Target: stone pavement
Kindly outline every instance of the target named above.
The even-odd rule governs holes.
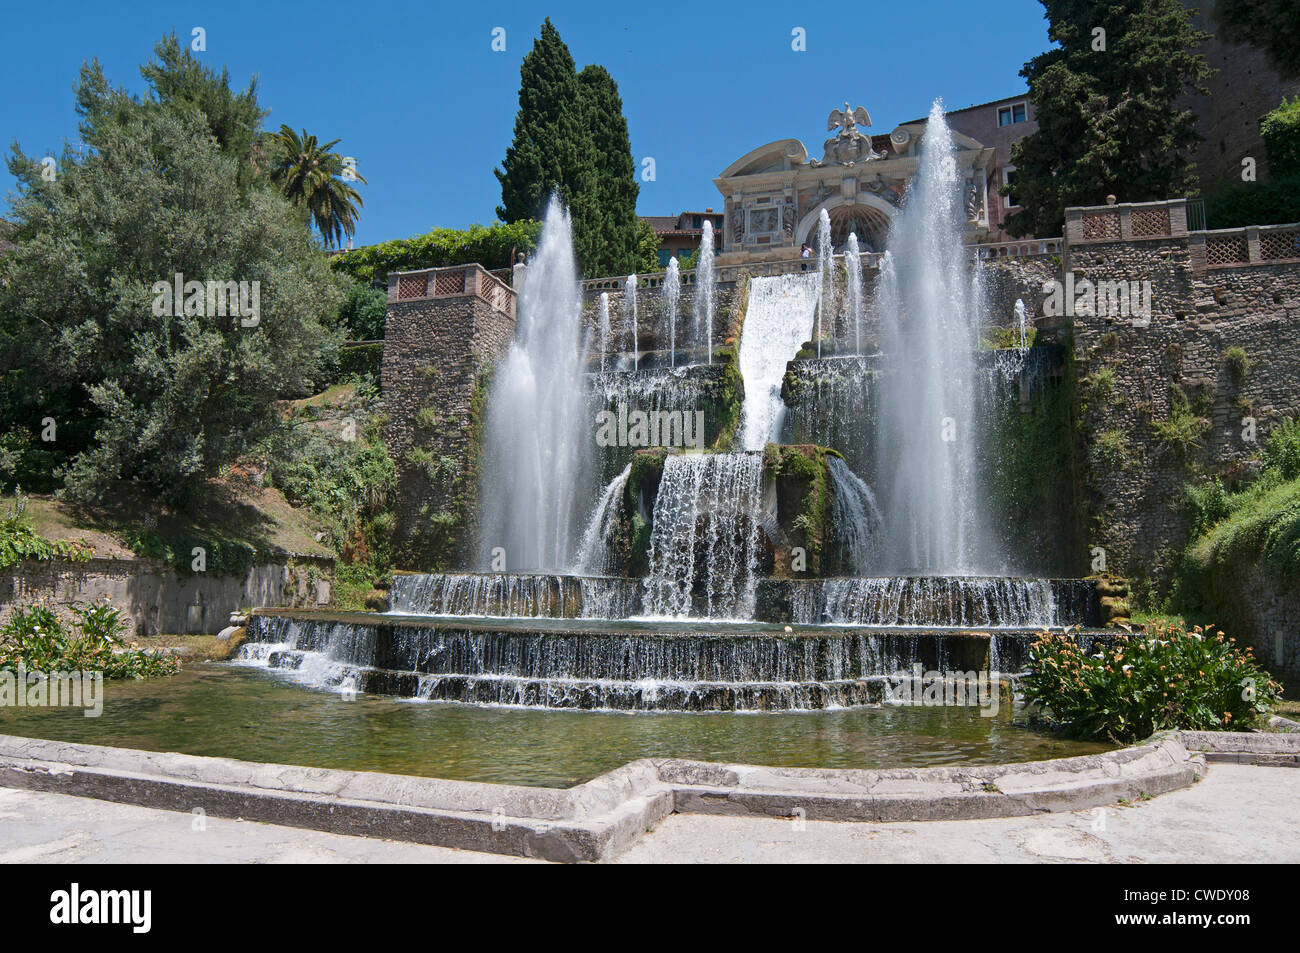
[[[1066,862],[1172,863],[1300,862],[1300,834],[1294,821],[1300,806],[1300,771],[1293,768],[1213,763],[1203,781],[1148,801],[1065,813],[997,819],[908,823],[805,822],[800,829],[793,820],[680,814],[670,816],[617,860],[624,863],[705,862],[819,862],[911,863],[956,862],[1045,863]],[[308,863],[520,863],[518,858],[209,817],[198,823],[193,815],[50,793],[0,788],[0,863],[193,862]]]

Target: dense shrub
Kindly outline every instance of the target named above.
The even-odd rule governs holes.
[[[1275,173],[1268,181],[1241,183],[1217,188],[1206,196],[1207,224],[1210,229],[1236,228],[1253,225],[1288,224],[1300,220],[1300,172],[1282,176]]]
[[[91,550],[84,542],[71,540],[59,541],[48,540],[32,529],[25,511],[26,501],[19,494],[0,516],[0,570],[7,569],[25,560],[37,560],[65,559],[84,562],[90,558]]]
[[[1054,729],[1073,737],[1126,742],[1141,740],[1163,729],[1216,730],[1245,730],[1277,703],[1281,687],[1256,665],[1248,649],[1242,650],[1221,632],[1194,628],[1188,631],[1181,622],[1163,621],[1151,624],[1144,633],[1118,636],[1111,647],[1101,646],[1089,655],[1070,634],[1042,633],[1030,651],[1029,670],[1022,683],[1026,699],[1042,707],[1038,716]]]
[[[1266,147],[1270,172],[1274,178],[1300,174],[1300,95],[1289,100],[1284,99],[1279,105],[1265,116],[1260,125],[1260,131]]]
[[[139,678],[172,675],[179,671],[180,661],[174,657],[140,650],[124,645],[125,627],[120,611],[106,602],[97,602],[89,607],[72,610],[70,622],[46,606],[38,605],[17,608],[0,630],[0,669],[47,672],[102,671],[105,678]]]
[[[387,293],[364,282],[354,281],[347,285],[340,311],[339,321],[347,338],[353,341],[368,341],[384,338]]]
[[[163,561],[182,575],[188,576],[198,571],[213,574],[246,575],[253,565],[258,554],[254,547],[241,541],[225,539],[208,534],[189,533],[177,536],[166,536],[153,529],[131,529],[124,534],[124,542],[137,556]],[[202,570],[196,569],[197,549],[202,551]]]
[[[424,235],[394,240],[349,251],[331,258],[330,263],[335,270],[367,285],[377,280],[384,280],[391,272],[415,270],[476,262],[491,270],[511,265],[511,251],[529,252],[534,248],[542,225],[538,222],[523,221],[512,224],[474,225],[464,230],[437,228]]]

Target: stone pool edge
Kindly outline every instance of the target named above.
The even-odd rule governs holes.
[[[0,786],[68,794],[163,809],[434,845],[564,862],[598,862],[615,857],[666,816],[674,812],[876,822],[979,819],[1076,810],[1158,795],[1190,785],[1205,773],[1207,741],[1201,733],[1164,732],[1134,746],[1100,754],[1011,764],[882,769],[779,768],[670,759],[640,759],[566,790],[263,763],[0,735]],[[1212,746],[1219,757],[1231,751],[1300,756],[1300,735],[1215,733]]]

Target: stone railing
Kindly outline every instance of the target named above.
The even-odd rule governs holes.
[[[980,244],[968,246],[968,252],[971,257],[982,259],[1007,258],[1020,258],[1041,256],[1060,255],[1062,248],[1063,238],[1055,237],[1044,239],[1030,239]]]
[[[1112,204],[1092,207],[1070,207],[1065,210],[1065,243],[1070,246],[1096,243],[1169,238],[1188,235],[1186,198],[1157,202]]]
[[[503,281],[476,263],[388,274],[387,299],[389,303],[471,296],[480,298],[496,310],[509,315],[515,315],[516,293]]]
[[[1300,261],[1300,223],[1268,226],[1253,226],[1190,233],[1189,239],[1189,257],[1193,271],[1199,273],[1210,269],[1239,267],[1250,265]]]

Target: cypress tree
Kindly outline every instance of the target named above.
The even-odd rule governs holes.
[[[616,83],[604,68],[593,64],[576,73],[573,57],[548,18],[521,66],[521,85],[513,141],[497,174],[502,190],[502,204],[495,212],[506,223],[539,218],[550,194],[555,191],[570,209],[576,254],[585,275],[594,276],[631,272],[637,268],[639,231],[636,213],[637,185],[626,120]]]
[[[1195,184],[1190,153],[1199,140],[1194,113],[1175,104],[1186,92],[1205,92],[1200,82],[1212,72],[1197,49],[1208,35],[1192,26],[1189,12],[1179,0],[1042,0],[1049,23],[1049,36],[1058,46],[1032,59],[1021,71],[1037,110],[1038,131],[1014,144],[1011,157],[1017,168],[1015,189],[1021,210],[1009,216],[1004,226],[1012,235],[1061,235],[1066,206],[1102,204],[1108,194],[1116,194],[1122,202],[1160,200],[1186,194]]]
[[[565,43],[547,17],[532,48],[522,61],[518,111],[515,119],[513,143],[507,150],[502,169],[494,170],[502,189],[502,204],[495,212],[506,223],[539,218],[551,191],[557,192],[563,201],[572,206],[590,169],[589,138],[581,124],[580,89],[573,59]]]
[[[592,193],[585,202],[587,218],[579,254],[588,275],[624,274],[636,270],[639,233],[636,206],[639,189],[636,178],[627,125],[617,84],[603,67],[592,64],[579,72],[585,128],[590,136],[594,172]]]

